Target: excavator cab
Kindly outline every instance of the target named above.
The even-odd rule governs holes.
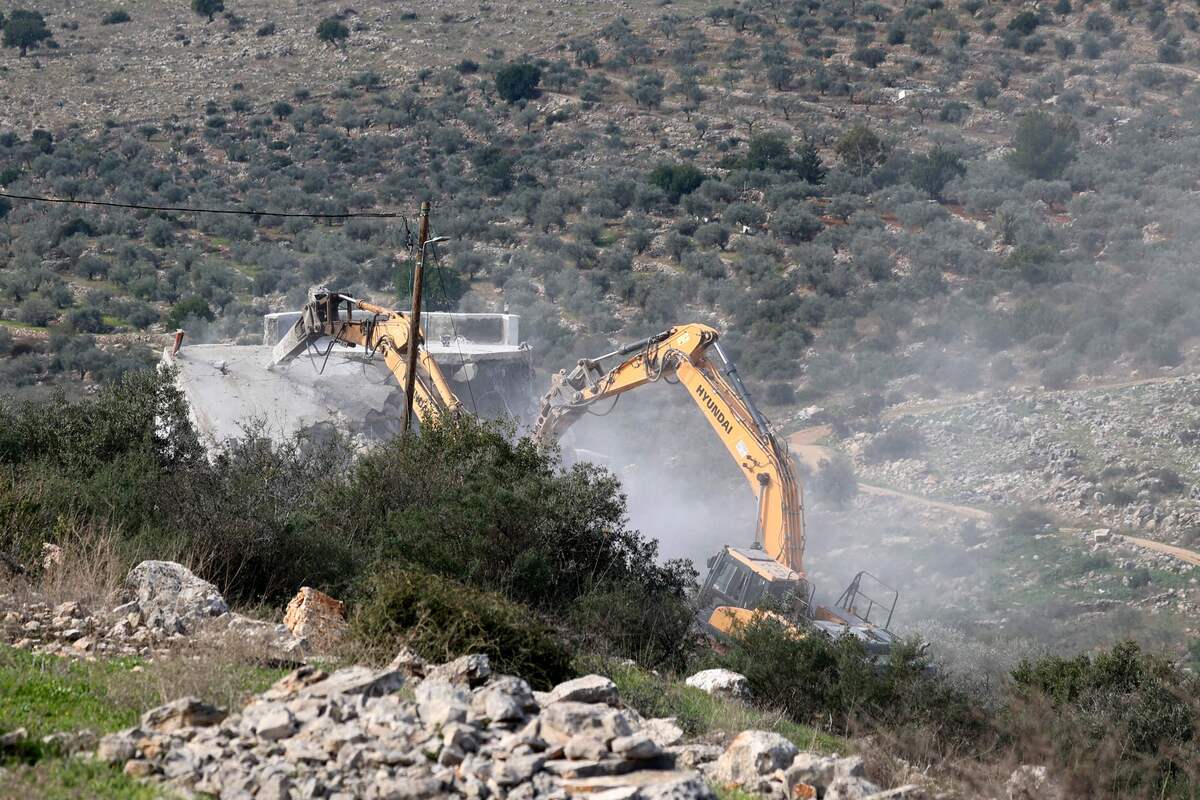
[[[781,612],[788,619],[807,618],[811,595],[810,587],[801,575],[778,562],[761,549],[727,546],[709,561],[709,572],[698,596],[699,621],[709,634],[726,635],[739,623],[746,623],[755,609],[765,607]]]
[[[756,613],[767,613],[799,631],[800,624],[809,625],[833,638],[849,635],[859,639],[874,656],[886,657],[895,639],[889,628],[898,598],[898,592],[867,572],[859,572],[832,608],[813,604],[813,588],[805,578],[771,558],[761,549],[726,546],[720,553],[709,560],[709,572],[698,596],[698,622],[705,632],[715,637],[728,636],[737,626],[748,624]],[[870,595],[863,581],[870,584]]]

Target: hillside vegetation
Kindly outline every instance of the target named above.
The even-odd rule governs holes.
[[[743,367],[785,409],[798,397],[875,395],[886,401],[1025,380],[1057,387],[1081,374],[1176,366],[1188,359],[1199,318],[1183,299],[1197,281],[1185,258],[1194,245],[1196,14],[1183,3],[1061,3],[1035,11],[1003,4],[758,2],[700,8],[666,5],[596,22],[520,6],[481,7],[472,30],[542,13],[551,25],[516,24],[557,40],[534,49],[453,49],[464,22],[451,9],[437,17],[365,4],[342,16],[349,36],[333,45],[316,39],[320,14],[274,26],[269,6],[232,4],[211,23],[184,8],[135,7],[129,23],[103,26],[47,4],[45,17],[59,47],[5,55],[13,93],[38,74],[55,77],[64,102],[96,91],[79,74],[85,58],[112,58],[143,41],[171,65],[199,46],[206,58],[251,48],[255,63],[214,68],[209,97],[179,98],[151,88],[156,119],[77,117],[35,130],[11,109],[0,145],[0,182],[6,192],[191,207],[239,207],[319,214],[414,207],[423,198],[435,200],[435,231],[453,238],[430,292],[434,305],[521,312],[529,340],[547,369],[688,317],[717,323]],[[116,375],[139,360],[127,334],[183,326],[221,337],[253,336],[261,311],[296,304],[315,281],[395,300],[409,236],[400,221],[360,219],[333,226],[316,220],[159,213],[13,202],[4,202],[1,351],[6,382],[23,385],[55,375]],[[338,82],[256,81],[255,75],[296,61],[301,46],[312,65],[334,64]],[[387,35],[405,42],[418,33],[442,44],[440,62],[425,67],[380,44]],[[130,62],[126,71],[145,76],[150,65]]]

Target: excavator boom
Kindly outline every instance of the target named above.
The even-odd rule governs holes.
[[[666,377],[680,381],[741,470],[758,501],[758,522],[753,545],[793,572],[803,575],[804,531],[802,492],[785,445],[773,432],[754,404],[735,367],[720,348],[718,331],[701,324],[685,324],[636,342],[593,360],[582,360],[571,373],[561,372],[552,379],[552,387],[542,401],[534,436],[543,441],[555,441],[590,405]],[[624,359],[606,371],[601,362],[624,355]]]
[[[405,378],[408,372],[407,356],[410,345],[418,348],[413,401],[414,414],[422,423],[462,413],[462,406],[434,359],[423,347],[423,331],[416,342],[410,342],[410,318],[405,314],[339,293],[319,290],[313,292],[295,325],[274,348],[271,367],[293,360],[325,336],[332,339],[331,347],[339,343],[350,346],[361,346],[370,354],[380,353],[401,387],[405,386]]]
[[[593,404],[667,377],[683,386],[741,470],[758,501],[757,527],[752,547],[727,546],[709,561],[709,573],[697,596],[702,620],[708,631],[724,635],[751,621],[764,605],[786,611],[785,623],[804,618],[811,627],[832,635],[855,635],[874,651],[885,654],[893,638],[890,633],[870,620],[873,612],[886,611],[889,624],[896,598],[888,605],[865,595],[859,584],[867,572],[857,575],[834,609],[812,606],[810,584],[803,569],[805,538],[802,490],[786,447],[756,407],[733,364],[720,347],[718,331],[704,325],[686,323],[593,359],[582,359],[570,373],[563,371],[552,377],[551,388],[542,399],[534,434],[541,441],[555,441]],[[616,358],[622,359],[608,370],[602,364]],[[802,628],[791,627],[798,636]]]

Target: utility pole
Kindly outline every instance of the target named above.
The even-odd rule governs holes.
[[[429,219],[430,205],[429,201],[423,201],[420,206],[418,240],[418,257],[414,271],[412,305],[407,357],[407,371],[405,377],[405,402],[404,431],[410,433],[412,426],[414,397],[418,347],[420,331],[421,300],[427,241],[429,232]]]

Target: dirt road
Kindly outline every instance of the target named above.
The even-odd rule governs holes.
[[[1194,565],[1200,566],[1200,553],[1183,548],[1134,536],[1124,535],[1125,540],[1138,546],[1168,555]]]
[[[789,437],[789,445],[797,460],[812,472],[818,470],[822,461],[832,458],[835,453],[832,449],[815,443],[829,436],[832,432],[830,426],[819,426],[802,430]],[[869,484],[859,481],[859,490],[865,494],[894,497],[929,507],[954,513],[968,518],[986,520],[991,518],[991,512],[967,506],[948,503],[886,487]]]
[[[815,443],[827,438],[832,432],[830,426],[819,426],[798,431],[789,438],[789,444],[797,460],[812,471],[819,469],[821,461],[830,459],[835,453],[832,449]],[[992,512],[968,506],[949,503],[886,487],[859,482],[859,490],[865,494],[893,497],[959,515],[970,519],[987,520],[992,519]],[[1134,545],[1165,554],[1194,565],[1200,566],[1200,553],[1184,548],[1139,537],[1124,535],[1123,539]]]

